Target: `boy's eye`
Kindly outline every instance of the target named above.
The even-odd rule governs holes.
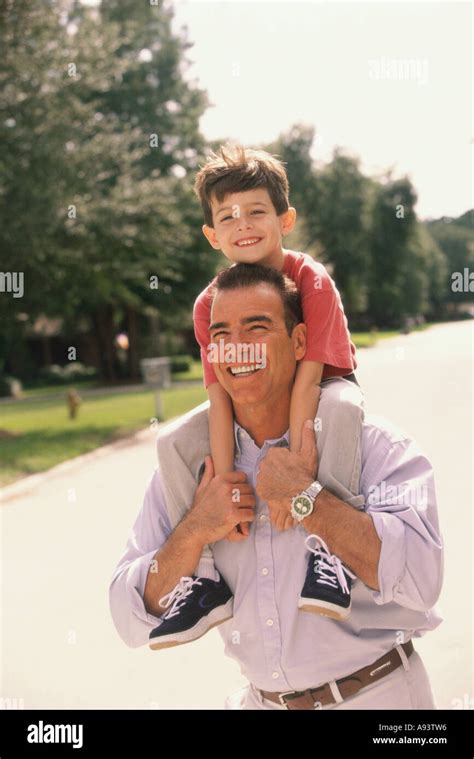
[[[228,215],[226,216],[221,218],[221,222],[224,222],[230,219],[235,218],[239,218],[237,217],[233,217],[232,215]],[[256,209],[251,212],[253,214],[260,214],[265,212],[261,209]]]
[[[222,331],[214,332],[211,336],[212,340],[214,340],[219,337],[222,336],[224,336],[228,334],[228,332],[221,330]]]

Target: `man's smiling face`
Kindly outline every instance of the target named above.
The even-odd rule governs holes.
[[[235,406],[276,403],[283,394],[290,395],[297,361],[303,357],[305,350],[305,324],[296,325],[290,337],[286,328],[283,301],[278,291],[270,284],[263,282],[255,285],[227,290],[218,290],[213,302],[211,313],[210,338],[212,343],[219,343],[222,339],[226,345],[262,343],[265,357],[265,366],[243,373],[237,370],[251,366],[251,362],[220,362],[213,364],[217,379],[231,397]]]

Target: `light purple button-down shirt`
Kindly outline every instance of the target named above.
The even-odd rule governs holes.
[[[213,544],[215,563],[234,594],[234,617],[217,628],[224,640],[226,653],[237,660],[245,677],[259,688],[272,691],[303,690],[347,675],[371,663],[393,647],[437,627],[442,620],[434,606],[439,596],[443,572],[443,550],[439,530],[432,466],[417,445],[382,418],[366,417],[362,437],[362,468],[360,490],[365,499],[365,511],[370,514],[382,543],[378,571],[379,591],[371,590],[358,578],[352,586],[352,612],[344,623],[297,609],[297,602],[304,582],[309,555],[305,545],[306,532],[301,525],[281,533],[270,524],[268,506],[257,497],[256,515],[248,539],[237,544],[224,540]],[[160,621],[144,609],[143,594],[150,561],[171,533],[159,474],[156,470],[149,483],[142,507],[112,578],[110,589],[111,612],[118,632],[126,644],[133,647],[147,644],[150,632]],[[260,449],[244,429],[236,425],[236,469],[244,471],[254,489],[259,463],[273,445],[287,445],[288,433],[280,440],[267,440]]]

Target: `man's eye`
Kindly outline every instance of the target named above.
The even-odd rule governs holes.
[[[214,340],[219,337],[225,336],[229,333],[224,331],[218,331],[220,332],[216,332],[212,333],[211,338],[212,336],[212,340]]]
[[[263,325],[255,325],[250,328],[251,332],[252,331],[261,329],[266,331],[267,329],[267,327]]]
[[[257,209],[251,212],[255,214],[261,213],[263,213],[265,212],[261,209]]]

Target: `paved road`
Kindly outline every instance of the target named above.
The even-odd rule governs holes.
[[[108,583],[138,509],[146,483],[154,466],[154,430],[146,430],[126,441],[121,441],[25,482],[17,491],[10,489],[1,511],[2,543],[2,585],[1,696],[27,708],[221,708],[226,694],[244,683],[236,664],[223,656],[220,637],[215,630],[196,643],[159,652],[127,649],[117,636],[108,611]],[[446,545],[445,584],[440,604],[446,618],[442,626],[416,644],[430,671],[438,706],[448,709],[465,703],[472,695],[472,453],[473,324],[464,322],[437,326],[425,332],[383,341],[378,348],[359,352],[358,378],[365,391],[367,410],[386,415],[418,440],[435,464],[440,514]]]

